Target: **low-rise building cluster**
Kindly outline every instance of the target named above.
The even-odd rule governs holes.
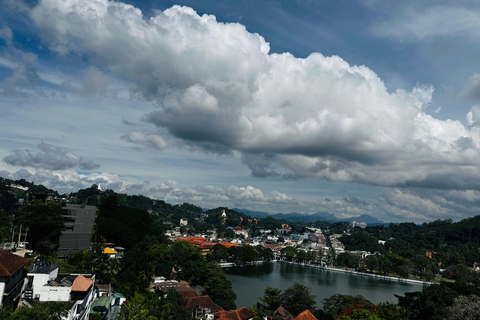
[[[48,261],[34,261],[30,266],[27,271],[23,268],[30,260],[4,250],[0,248],[0,306],[7,305],[17,306],[21,304],[29,308],[35,304],[49,301],[62,302],[69,302],[71,306],[64,320],[88,320],[91,313],[100,313],[104,318],[115,319],[119,312],[121,306],[126,300],[122,294],[114,292],[110,287],[106,288],[96,283],[94,274],[58,274],[58,262],[53,263]]]

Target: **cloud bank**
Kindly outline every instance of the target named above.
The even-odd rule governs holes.
[[[97,169],[101,166],[91,160],[76,155],[49,144],[42,142],[38,146],[39,152],[35,153],[31,153],[29,150],[15,150],[12,154],[5,157],[1,160],[10,165],[21,167],[30,167],[38,169],[55,170],[63,170],[76,168],[82,170],[92,170]]]
[[[352,66],[338,56],[327,57],[315,52],[303,60],[288,54],[269,53],[269,44],[258,34],[249,33],[241,23],[220,23],[211,15],[199,16],[192,8],[175,6],[148,18],[131,5],[113,1],[43,0],[30,12],[46,44],[60,55],[78,54],[91,56],[91,62],[96,67],[130,80],[134,86],[131,91],[158,106],[156,110],[143,116],[145,121],[155,125],[165,134],[184,142],[213,150],[236,150],[243,154],[244,162],[256,177],[281,176],[299,178],[305,177],[398,187],[409,186],[432,188],[479,189],[479,135],[475,120],[467,128],[459,121],[437,119],[424,112],[432,99],[433,87],[417,86],[412,91],[399,90],[389,92],[380,78],[367,66]],[[165,139],[158,134],[131,132],[121,139],[159,150],[166,148]]]

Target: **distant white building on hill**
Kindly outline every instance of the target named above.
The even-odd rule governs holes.
[[[352,226],[353,228],[358,227],[363,228],[363,229],[367,227],[367,224],[364,222],[358,220],[356,221],[352,221]]]

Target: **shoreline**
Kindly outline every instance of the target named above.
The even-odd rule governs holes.
[[[356,275],[376,278],[399,282],[410,283],[425,285],[430,285],[435,283],[433,282],[425,281],[421,280],[409,279],[397,277],[387,276],[377,274],[365,273],[357,271],[343,269],[328,267],[323,267],[321,266],[302,263],[286,261],[282,260],[278,260],[278,262],[283,262],[285,263],[298,265],[320,269],[343,273],[348,273]]]

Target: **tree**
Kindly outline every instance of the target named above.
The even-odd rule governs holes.
[[[274,254],[272,249],[259,245],[260,246],[256,246],[255,248],[257,252],[257,259],[260,259],[264,261],[268,262],[274,259]]]
[[[295,282],[292,286],[285,290],[282,296],[282,303],[285,309],[286,309],[293,314],[297,315],[306,310],[312,310],[316,307],[315,295],[311,294],[311,289],[304,285]]]
[[[30,211],[26,217],[27,221],[26,222],[29,227],[28,238],[32,249],[42,254],[49,255],[54,253],[58,248],[61,232],[64,227],[63,212],[60,204],[49,202],[47,204],[37,203],[24,209]]]
[[[385,256],[386,257],[381,258],[379,262],[379,271],[385,275],[387,275],[392,272],[393,272],[394,268],[394,264],[393,263],[389,258]]]
[[[70,303],[66,302],[45,302],[40,304],[36,304],[31,308],[27,307],[23,307],[14,312],[8,311],[2,314],[2,310],[7,308],[0,308],[0,314],[2,320],[60,320],[67,316],[68,312],[70,308]]]
[[[235,236],[235,231],[231,229],[227,229],[224,234],[224,237],[230,238],[234,238]]]
[[[114,277],[119,273],[121,265],[119,259],[111,258],[105,255],[105,256],[101,262],[95,267],[96,274],[101,283],[110,283],[113,277]]]
[[[257,259],[257,252],[254,247],[253,247],[249,245],[245,245],[242,247],[243,261],[245,262],[249,262],[256,261]]]
[[[259,298],[261,302],[258,303],[258,305],[261,309],[269,313],[270,313],[276,310],[282,303],[282,292],[281,290],[277,288],[267,287],[264,291],[264,296]]]
[[[160,312],[157,319],[170,320],[190,320],[191,317],[183,306],[183,302],[181,296],[174,290],[169,290],[166,295],[161,294],[160,299]]]
[[[220,244],[217,244],[212,247],[214,258],[215,256],[216,261],[225,260],[228,258],[228,250],[224,245]]]
[[[1,208],[0,209],[0,243],[1,243],[10,235],[11,229],[11,219],[7,213],[6,211]]]
[[[402,308],[406,310],[409,319],[419,319],[426,320],[443,319],[447,313],[447,307],[453,304],[454,299],[458,296],[457,292],[451,288],[445,282],[440,284],[434,284],[423,288],[422,292],[406,292],[404,296],[397,296],[398,300],[398,305]]]
[[[336,256],[334,251],[333,250],[329,250],[327,253],[327,255],[325,257],[325,261],[327,265],[328,266],[332,266],[334,264]]]
[[[68,256],[67,261],[61,265],[62,267],[69,270],[70,272],[77,273],[91,273],[95,266],[95,263],[99,256],[95,253],[89,250],[84,250],[77,252],[72,255]]]
[[[199,250],[186,240],[180,240],[182,241],[177,241],[172,244],[169,249],[169,254],[173,261],[175,266],[179,268],[180,270],[178,274],[180,279],[188,281],[192,285],[196,285],[201,283],[201,277],[205,274],[204,270],[206,267],[206,262]]]
[[[345,320],[383,320],[376,313],[376,307],[370,303],[367,303],[362,305],[356,305],[352,306],[346,310],[341,313],[338,319]]]
[[[447,308],[446,313],[446,320],[473,320],[480,319],[480,297],[475,295],[466,296],[462,295],[455,298],[452,305]]]
[[[298,262],[305,263],[305,261],[309,258],[306,251],[302,249],[298,249],[297,251],[296,260]]]
[[[337,265],[340,267],[357,268],[359,263],[360,259],[358,256],[347,253],[340,253],[337,257]]]
[[[365,267],[371,272],[373,272],[378,269],[378,264],[379,266],[378,260],[374,255],[370,255],[365,258]]]
[[[205,291],[215,303],[219,305],[223,308],[227,310],[232,310],[236,309],[235,301],[236,299],[236,295],[232,288],[231,282],[226,278],[222,270],[215,261],[207,265],[201,272],[204,274],[205,278],[203,281],[203,286],[205,287]]]
[[[382,302],[384,303],[379,303],[376,307],[376,312],[380,317],[381,318],[387,320],[408,320],[407,315],[406,317],[405,311],[395,304],[388,302]]]
[[[126,304],[122,305],[119,316],[116,318],[119,320],[151,320],[156,319],[152,316],[149,316],[150,309],[152,306],[147,304],[146,298],[136,293],[133,299],[129,300]]]
[[[372,303],[361,295],[354,296],[348,295],[336,294],[323,300],[323,309],[325,313],[329,315],[335,319],[338,318],[341,313],[346,310],[352,306],[359,305],[363,305],[367,303]]]
[[[287,257],[285,258],[289,261],[291,261],[296,257],[297,253],[297,249],[293,247],[289,246],[282,249],[281,253],[282,257]]]

